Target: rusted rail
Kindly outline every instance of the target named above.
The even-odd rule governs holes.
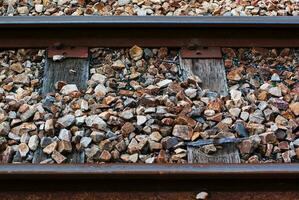
[[[71,198],[76,200],[89,199],[178,199],[195,199],[197,193],[203,191],[207,191],[212,199],[267,199],[271,197],[273,199],[299,199],[299,194],[298,190],[299,164],[293,164],[243,165],[144,165],[133,164],[90,165],[0,165],[0,177],[1,181],[0,194],[0,199],[21,199],[26,197],[28,199],[67,199]]]
[[[145,47],[158,47],[162,46],[173,47],[187,47],[191,46],[208,47],[246,47],[244,46],[253,47],[299,47],[299,17],[164,17],[111,16],[110,17],[98,16],[74,17],[76,16],[44,17],[25,17],[1,17],[0,26],[0,48],[18,48],[22,47],[39,48],[45,48],[61,44],[59,45],[82,47],[126,47],[137,45]]]

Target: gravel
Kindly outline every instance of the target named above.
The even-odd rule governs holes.
[[[227,137],[244,139],[238,146],[242,162],[247,163],[282,162],[298,162],[299,154],[299,119],[299,71],[295,49],[263,49],[259,48],[237,49],[223,48],[223,54],[229,89],[229,97],[222,97],[211,91],[199,89],[200,81],[197,77],[189,77],[188,81],[182,81],[178,73],[179,69],[176,50],[161,49],[145,49],[135,46],[129,49],[91,49],[91,60],[90,77],[87,90],[79,92],[75,84],[67,84],[61,89],[42,98],[41,93],[41,77],[45,61],[44,50],[13,50],[0,52],[0,150],[3,156],[1,162],[26,163],[69,163],[73,161],[91,163],[114,162],[149,163],[187,163],[186,142]],[[212,155],[217,151],[217,146],[208,145],[203,147],[202,151]],[[79,95],[71,95],[74,91]]]
[[[90,0],[78,0],[39,1],[25,1],[5,0],[0,5],[0,15],[12,16],[17,15],[28,15],[35,16],[42,15],[51,16],[72,15],[74,16],[83,15],[87,16],[92,15],[139,15],[137,16],[152,15],[180,16],[184,15],[193,16],[201,16],[212,15],[217,16],[221,15],[226,16],[286,16],[290,15],[294,16],[298,16],[299,6],[297,0],[283,0],[279,1],[257,0],[204,0],[196,1],[198,0],[147,0],[143,1],[137,0],[114,0],[108,1],[104,0],[100,1]],[[137,48],[132,54],[137,60],[141,55]]]

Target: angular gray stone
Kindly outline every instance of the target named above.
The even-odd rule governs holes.
[[[71,134],[69,130],[65,129],[61,129],[59,133],[58,139],[59,138],[61,140],[67,141],[70,142],[71,140]]]
[[[264,121],[265,120],[263,112],[260,110],[256,110],[254,113],[250,114],[249,121],[255,123],[262,124]]]
[[[85,122],[88,127],[92,127],[96,128],[100,130],[106,130],[107,126],[106,122],[97,115],[91,115],[87,117],[86,116]]]
[[[72,125],[75,121],[75,116],[71,114],[67,114],[69,115],[66,115],[58,119],[57,122],[58,125],[63,128],[66,128]]]
[[[87,146],[91,143],[92,139],[93,138],[87,137],[82,137],[80,141],[80,143],[84,148],[89,147]]]

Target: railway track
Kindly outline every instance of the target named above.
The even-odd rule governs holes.
[[[0,178],[2,183],[0,189],[0,199],[76,199],[137,199],[195,199],[197,193],[204,191],[209,192],[209,199],[299,199],[298,185],[299,169],[299,164],[274,164],[256,165],[234,164],[214,164],[210,165],[190,164],[167,165],[162,164],[144,165],[135,164],[85,165],[26,165],[0,165]],[[97,47],[129,47],[135,45],[143,47],[159,47],[163,46],[181,49],[182,58],[196,59],[219,58],[217,48],[228,47],[299,47],[299,17],[293,17],[2,17],[0,23],[0,48],[6,49],[13,48],[47,48],[49,57],[60,54],[73,59],[88,57],[88,48]]]
[[[298,181],[299,174],[298,165],[294,164],[282,165],[278,164],[260,165],[160,165],[139,165],[125,164],[91,165],[4,165],[0,166],[1,181],[6,184],[2,184],[0,195],[1,199],[73,199],[77,200],[86,199],[173,199],[196,199],[197,193],[204,191],[208,192],[211,199],[298,199]]]
[[[298,47],[298,33],[299,23],[297,17],[144,17],[124,16],[102,17],[92,16],[80,17],[63,16],[59,17],[1,17],[0,26],[1,31],[0,36],[0,48],[47,48],[58,44],[67,46],[80,47],[107,47],[111,48],[116,47],[129,47],[136,45],[146,47],[160,47],[162,46],[179,48],[192,46],[209,47]]]

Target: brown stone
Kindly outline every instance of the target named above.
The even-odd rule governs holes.
[[[111,159],[111,153],[110,155],[109,151],[105,150],[103,151],[102,152],[100,156],[100,160],[103,161],[107,162],[108,161]]]
[[[286,141],[282,141],[278,143],[278,145],[279,149],[284,150],[289,150],[290,146],[289,148],[289,143]]]
[[[184,115],[179,115],[175,120],[175,124],[183,125],[187,125],[191,127],[195,127],[197,123],[194,119],[193,119]]]
[[[151,150],[152,151],[162,149],[162,144],[161,143],[150,140],[149,141],[149,146]]]
[[[267,91],[261,91],[258,95],[257,97],[259,99],[257,100],[264,101],[268,99],[268,95]]]
[[[134,60],[136,61],[141,59],[143,55],[143,51],[142,48],[141,48],[136,45],[132,47],[129,51],[130,57]]]
[[[58,144],[58,152],[63,153],[67,152],[71,152],[72,150],[72,146],[71,142],[62,140],[63,141],[59,141]]]
[[[251,140],[249,139],[247,140],[243,140],[238,146],[241,154],[247,154],[251,153],[253,145]]]
[[[295,102],[297,103],[293,103],[289,105],[290,108],[293,113],[297,116],[299,115],[299,102]]]
[[[112,96],[108,96],[104,98],[102,103],[105,104],[109,105],[117,99],[117,98]]]
[[[227,78],[230,80],[235,81],[240,81],[242,77],[240,68],[237,69],[233,70],[232,70],[227,74]]]
[[[57,146],[57,142],[56,141],[52,143],[45,147],[43,150],[44,153],[49,154],[53,153],[53,151],[55,151]]]
[[[171,118],[164,118],[160,121],[165,125],[172,126],[174,122],[175,121]]]
[[[275,143],[276,141],[276,137],[274,133],[272,132],[268,132],[260,134],[259,133],[260,140],[261,138],[261,143],[264,144],[271,143]]]
[[[221,112],[223,104],[223,102],[219,99],[214,100],[216,101],[210,101],[208,104],[207,108],[218,112]]]
[[[196,140],[197,139],[201,136],[200,132],[194,132],[192,137],[191,140],[192,141]]]
[[[135,128],[133,124],[129,122],[127,122],[121,127],[121,131],[122,135],[124,135],[126,137],[132,132],[136,129]]]
[[[177,94],[179,92],[183,90],[183,89],[180,85],[180,84],[176,82],[173,82],[169,84],[167,88],[167,91],[168,93],[174,95],[172,94]]]
[[[12,158],[13,158],[14,152],[13,148],[11,146],[7,146],[4,152],[1,153],[0,158],[0,163],[5,163],[3,164],[11,162]]]
[[[173,129],[173,130],[172,134],[177,137],[181,138],[185,140],[190,140],[193,134],[193,131],[191,127],[186,125],[175,125]]]
[[[144,95],[140,98],[139,102],[141,105],[149,107],[154,107],[158,105],[158,103],[154,96],[148,95]]]
[[[295,148],[297,149],[295,150],[297,159],[299,159],[299,148]]]
[[[272,153],[274,145],[272,144],[267,144],[266,152],[265,155],[266,157],[270,157]]]
[[[10,67],[11,70],[17,72],[17,73],[21,73],[25,71],[25,70],[22,66],[22,64],[18,62],[19,63],[13,63]]]
[[[160,150],[159,155],[158,153],[157,160],[156,158],[157,163],[166,163],[167,161],[166,152],[164,150]]]
[[[66,159],[66,157],[62,155],[62,154],[55,150],[54,150],[51,157],[52,157],[52,159],[56,161],[56,163],[60,164],[64,162]]]
[[[168,49],[165,47],[161,47],[160,49],[159,47],[158,54],[158,58],[162,59],[166,57],[168,54]]]
[[[217,113],[217,114],[211,117],[207,117],[207,120],[215,121],[216,122],[220,122],[222,120],[223,116],[223,114],[221,113]]]
[[[129,90],[120,90],[119,93],[119,95],[124,96],[133,96],[134,92]]]
[[[29,148],[27,144],[26,143],[22,143],[20,144],[19,145],[19,152],[21,156],[22,157],[26,157],[26,156],[30,149]]]

